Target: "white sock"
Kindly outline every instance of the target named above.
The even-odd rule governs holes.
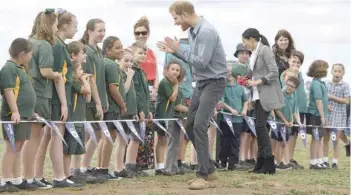
[[[333,158],[332,163],[338,164],[338,159]]]
[[[327,162],[328,163],[329,162],[329,158],[327,157],[323,157],[323,162]]]
[[[164,169],[164,163],[157,163],[156,166],[156,170]]]
[[[31,184],[31,183],[35,182],[34,181],[33,177],[32,179],[27,179],[27,183]]]
[[[59,181],[59,182],[65,180],[63,179],[67,179],[64,177],[62,178],[54,178],[54,180]]]
[[[23,181],[22,177],[18,177],[20,178],[14,178],[12,179],[12,183],[15,185],[20,185]]]
[[[318,164],[323,164],[323,159],[321,158],[318,159]]]
[[[44,178],[35,178],[36,181],[40,181]]]
[[[310,161],[311,166],[312,165],[316,165],[317,163],[317,159],[313,159],[311,160]]]
[[[2,178],[1,181],[1,186],[3,186],[7,183],[5,182],[8,182],[10,181],[11,183],[11,179],[9,178]]]
[[[84,173],[88,170],[87,167],[81,167],[80,169],[82,173]]]

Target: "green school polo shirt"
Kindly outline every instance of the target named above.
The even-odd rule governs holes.
[[[52,80],[47,79],[42,76],[40,72],[40,69],[45,69],[47,68],[52,69],[54,64],[53,49],[52,45],[47,41],[45,40],[40,40],[34,37],[33,37],[28,40],[32,43],[33,46],[32,51],[32,58],[28,66],[29,70],[28,72],[32,80],[34,89],[37,97],[50,98],[52,98],[52,93],[53,87],[52,89],[53,84]]]
[[[111,95],[111,93],[109,87],[112,84],[114,84],[118,86],[120,94],[125,101],[125,93],[123,79],[120,70],[119,65],[114,61],[108,58],[106,58],[104,59],[105,63],[105,70],[106,88],[108,96],[109,108],[108,112],[120,113],[121,111],[120,107],[115,101]]]
[[[304,80],[301,72],[299,72],[298,76],[299,82],[300,80],[300,84],[299,86],[293,94],[295,98],[298,105],[296,107],[299,113],[307,113],[307,97],[304,85]],[[280,79],[281,83],[284,88],[285,86],[285,80],[284,82],[283,77],[281,74]]]
[[[137,105],[137,110],[139,114],[142,110],[147,118],[150,109],[150,95],[148,86],[148,82],[146,78],[146,73],[141,69],[139,65],[135,64],[132,67],[132,68],[135,72],[133,78],[134,86],[136,95]]]
[[[85,120],[86,106],[87,104],[85,98],[81,93],[82,88],[82,84],[78,81],[74,81],[72,84],[72,91],[71,95],[72,103],[72,121],[83,121]],[[83,126],[83,124],[75,124],[78,125]]]
[[[0,75],[1,94],[3,95],[3,101],[1,107],[1,116],[7,116],[11,115],[11,111],[7,101],[4,94],[4,90],[13,90],[18,109],[19,113],[21,117],[29,117],[33,116],[36,102],[36,95],[33,87],[29,77],[25,71],[24,67],[15,63],[15,62],[8,60],[1,70]]]
[[[294,113],[297,113],[297,102],[295,96],[292,94],[290,94],[290,95],[286,93],[285,88],[282,89],[284,98],[285,106],[280,109],[280,110],[287,121],[292,122],[294,118]],[[278,121],[283,122],[282,120],[278,119]]]
[[[126,91],[125,98],[125,100],[127,108],[127,115],[136,115],[137,113],[137,109],[136,94],[134,86],[134,83],[132,79],[131,82],[130,87],[128,91]],[[125,71],[121,69],[122,76],[123,80],[123,86],[127,79],[127,75]]]
[[[167,78],[163,78],[159,84],[157,98],[156,115],[155,113],[156,118],[170,118],[173,116],[174,108],[174,102],[170,102],[169,99],[171,96],[173,92],[173,85]]]
[[[243,87],[235,82],[234,84],[227,83],[222,100],[225,103],[229,106],[236,110],[239,114],[242,112],[244,103],[248,100],[248,96],[246,95]],[[232,122],[235,123],[241,123],[243,122],[243,118],[240,116],[232,116]],[[221,120],[224,121],[224,117],[222,116],[221,115]],[[228,112],[230,111],[226,110],[224,111]]]
[[[105,77],[105,67],[104,58],[100,49],[91,45],[87,45],[87,49],[86,53],[87,57],[86,62],[84,66],[84,71],[89,74],[92,74],[96,81],[97,88],[101,103],[103,107],[107,107],[107,95]],[[96,106],[94,101],[93,98],[90,103],[88,103],[89,108],[90,107],[94,107]]]
[[[53,71],[61,73],[65,84],[65,91],[67,103],[67,105],[71,105],[71,101],[72,77],[72,64],[69,53],[68,54],[67,46],[61,39],[57,37],[55,40],[55,44],[53,47],[54,63],[53,67]],[[55,85],[53,85],[52,102],[52,104],[60,104],[60,102],[56,89]]]
[[[328,115],[328,92],[327,88],[325,84],[321,79],[313,78],[313,79],[310,86],[310,95],[308,109],[308,113],[309,113],[315,116],[320,116],[320,114],[317,109],[316,104],[316,100],[322,100],[323,107],[324,117],[327,117]]]
[[[181,105],[186,106],[185,101],[185,99],[181,90],[179,90],[177,96],[176,101],[174,103],[174,107],[179,106],[177,105]],[[187,114],[187,113],[176,111],[178,110],[174,110],[174,117],[177,118],[185,118]]]

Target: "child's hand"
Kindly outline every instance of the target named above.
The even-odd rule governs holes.
[[[330,94],[328,94],[328,99],[331,100],[335,99],[335,96]]]
[[[133,69],[129,68],[126,69],[127,77],[129,78],[133,77],[135,72]]]
[[[231,110],[232,115],[237,116],[240,114],[234,109]]]
[[[13,112],[11,116],[11,121],[15,122],[15,124],[18,124],[20,121],[20,116],[19,112]]]
[[[286,121],[285,123],[284,121],[284,125],[288,128],[290,127],[290,122]]]
[[[241,116],[245,118],[247,115],[246,111],[243,111],[241,114]]]
[[[152,112],[149,112],[148,118],[151,122],[153,120],[153,116]]]
[[[127,112],[127,108],[125,102],[121,108],[121,114],[124,116]]]
[[[328,105],[328,112],[332,112],[332,106],[330,105]]]
[[[68,116],[68,109],[66,105],[61,105],[61,115],[60,119],[63,123],[64,122],[67,120]]]
[[[140,122],[143,122],[145,119],[145,115],[143,111],[141,111],[140,113],[139,111],[139,116]]]
[[[321,126],[326,126],[327,124],[326,123],[326,119],[323,117],[321,117]]]
[[[90,74],[83,74],[80,79],[83,81],[86,81],[88,77],[93,76]]]
[[[134,119],[137,121],[139,121],[139,116],[138,115],[134,115],[133,118]]]

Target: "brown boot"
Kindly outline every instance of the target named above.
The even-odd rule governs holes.
[[[208,187],[208,183],[205,179],[201,178],[196,178],[196,179],[192,181],[193,182],[189,185],[188,189],[193,190],[200,190],[207,189]]]

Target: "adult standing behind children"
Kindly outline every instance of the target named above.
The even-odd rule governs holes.
[[[253,171],[254,173],[275,174],[275,169],[274,157],[272,154],[272,150],[267,127],[267,122],[269,114],[272,110],[281,109],[284,105],[284,98],[280,86],[278,76],[279,76],[278,69],[273,53],[269,46],[267,39],[263,35],[262,36],[256,28],[249,28],[243,32],[242,37],[244,45],[252,52],[249,65],[252,77],[247,82],[247,86],[252,87],[252,99],[255,103],[255,113],[256,119],[255,124],[257,136],[258,151],[257,160]]]
[[[146,73],[146,78],[149,86],[150,92],[150,111],[154,113],[156,106],[155,102],[156,100],[156,95],[158,88],[158,74],[156,56],[153,51],[149,48],[147,48],[145,60],[140,64],[141,69]],[[138,155],[138,164],[142,169],[146,169],[150,166],[154,166],[153,142],[154,134],[153,136],[154,130],[154,123],[147,123],[146,127],[145,144],[139,148]],[[136,41],[146,44],[150,35],[150,31],[149,20],[144,16],[138,20],[134,25],[134,36]]]
[[[275,56],[276,63],[278,67],[279,72],[279,76],[286,70],[290,67],[289,66],[288,60],[293,50],[295,50],[294,42],[292,37],[290,33],[286,30],[283,29],[278,31],[275,37],[275,42],[273,46],[272,45],[273,52]]]
[[[169,10],[173,18],[176,25],[180,25],[183,31],[189,29],[189,36],[190,50],[185,50],[180,47],[180,42],[167,37],[163,42],[158,42],[158,47],[163,51],[169,53],[173,53],[185,61],[192,66],[193,72],[197,81],[193,94],[192,99],[187,118],[187,123],[186,127],[187,133],[197,152],[197,158],[199,162],[199,168],[197,172],[198,178],[189,182],[189,189],[198,190],[204,189],[208,187],[208,181],[212,181],[218,178],[215,172],[215,167],[213,162],[209,155],[208,142],[208,130],[209,122],[217,103],[223,95],[226,84],[227,68],[225,54],[221,40],[217,32],[211,24],[204,18],[196,14],[193,4],[188,1],[177,1],[170,6]]]

